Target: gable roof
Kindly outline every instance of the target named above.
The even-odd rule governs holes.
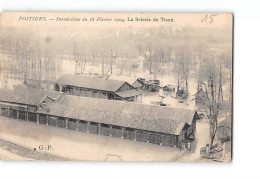
[[[137,81],[141,83],[143,86],[145,83],[145,81],[144,81],[139,78],[137,79],[136,80],[133,84]]]
[[[74,86],[87,88],[91,89],[95,89],[99,90],[116,92],[124,83],[127,83],[124,81],[112,80],[108,79],[92,77],[84,75],[78,75],[68,74],[64,74],[66,75],[62,75],[55,83],[69,85]]]
[[[46,96],[50,97],[51,98],[57,98],[60,96],[60,92],[54,91],[50,91],[37,89],[32,87],[28,87],[24,85],[18,85],[13,91],[4,89],[0,89],[0,100],[2,101],[6,101],[14,103],[24,104],[31,105],[36,105]]]
[[[142,94],[141,92],[136,90],[137,89],[129,89],[131,90],[127,90],[116,92],[117,95],[123,98],[126,98],[136,96]]]
[[[73,96],[67,95],[60,104],[58,103],[52,103],[48,104],[48,110],[43,110],[40,112],[47,113],[53,115],[95,122],[120,126],[158,132],[179,135],[181,131],[186,123],[191,125],[195,112],[196,111],[183,109],[163,107],[150,105],[146,105],[138,103],[132,103],[123,101],[107,100],[93,98]]]

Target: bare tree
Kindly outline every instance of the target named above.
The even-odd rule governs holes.
[[[218,118],[219,114],[222,110],[226,110],[227,106],[222,96],[223,90],[222,92],[223,80],[223,72],[221,63],[215,60],[211,58],[212,59],[205,59],[206,63],[204,63],[201,65],[199,77],[199,82],[201,87],[200,91],[196,94],[196,98],[200,107],[204,109],[207,116],[206,117],[208,121],[210,128],[210,139],[211,137],[210,147],[212,150],[213,145],[216,135],[218,127]]]
[[[183,47],[179,47],[176,52],[175,66],[175,71],[177,72],[177,76],[178,80],[176,97],[181,96],[185,99],[188,95],[188,91],[189,87],[188,82],[190,74],[191,59],[190,50]],[[181,92],[182,90],[182,94]]]

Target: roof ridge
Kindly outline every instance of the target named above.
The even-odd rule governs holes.
[[[128,104],[132,104],[136,104],[146,106],[152,106],[158,108],[163,108],[163,109],[166,107],[162,106],[149,105],[147,104],[135,103],[131,102],[131,103],[130,102],[120,101],[112,100],[102,99],[100,100],[103,100],[111,102],[113,101],[114,103],[114,101],[119,102],[124,102]],[[107,110],[102,110],[94,108],[94,109],[92,108],[91,110],[94,110],[107,112],[111,112],[121,114],[119,113],[130,114],[119,109],[120,112],[115,112]],[[152,118],[144,114],[142,115],[138,114],[134,114],[130,113],[132,115],[138,116],[142,116],[150,118]],[[168,120],[176,121],[178,120],[175,120],[171,117],[172,118],[161,117]],[[82,109],[86,109],[86,108],[79,106],[72,106],[75,107]],[[167,108],[172,110],[176,109],[180,109],[183,110],[180,108]],[[86,97],[86,98],[99,100],[101,99],[92,98]],[[195,113],[195,110],[189,110],[189,109],[187,110],[191,112],[194,111]],[[71,96],[71,95],[68,97],[80,97],[78,96]],[[156,119],[155,117],[152,119]],[[62,103],[59,104],[63,105]],[[66,95],[65,95],[66,97],[68,96]],[[182,109],[185,110],[187,109]]]
[[[174,107],[162,106],[158,106],[151,104],[146,104],[135,102],[130,102],[119,100],[109,100],[100,98],[96,99],[98,98],[86,97],[78,96],[70,95],[66,95],[66,96],[74,98],[74,97],[77,98],[86,98],[92,100],[97,100],[104,101],[112,103],[122,103],[132,105],[147,106],[152,106],[157,108],[166,109],[174,109],[179,110],[194,111],[194,112],[197,110],[193,109],[189,109]]]
[[[113,81],[121,82],[125,83],[126,81],[119,80],[106,78],[98,77],[90,76],[86,75],[82,75],[70,74],[63,74],[59,79],[66,75],[71,76],[85,77],[88,78],[99,79]]]
[[[139,123],[145,119],[148,119],[152,121],[157,121],[157,118],[150,117],[139,115],[133,114],[129,114],[132,116],[136,116],[139,118],[138,121],[139,122],[136,122],[134,126],[131,126],[131,125],[135,119],[131,120],[130,122],[125,125],[122,125],[114,124],[111,122],[101,122],[108,125],[116,125],[121,127],[141,129],[142,130],[147,130],[149,129],[144,129],[144,127],[138,127]],[[86,110],[85,108],[83,111],[82,108],[84,107],[76,106],[64,106],[61,104],[55,103],[51,105],[55,105],[58,104],[58,107],[62,108],[66,111],[67,110],[68,112],[70,108],[73,112],[74,113],[76,112],[79,119],[79,120],[83,120],[81,119],[80,118],[80,113],[77,113],[79,111],[81,112]],[[183,127],[187,122],[183,121],[177,121],[169,119],[163,118],[172,122],[174,122],[177,127],[176,130]],[[118,115],[123,114],[119,112],[107,111],[96,109],[86,109],[92,111],[101,112],[106,112]],[[150,129],[148,130],[150,131],[159,132],[163,132],[162,131],[158,131]],[[100,121],[91,120],[93,121],[91,122],[95,122],[99,123]],[[178,126],[178,125],[183,124],[182,126]],[[176,131],[173,133],[176,134]],[[88,120],[87,118],[86,120]]]

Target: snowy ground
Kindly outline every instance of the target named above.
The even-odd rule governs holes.
[[[206,144],[210,143],[209,130],[209,123],[208,125],[207,121],[198,121],[196,127],[196,138],[195,142],[192,143],[192,147],[191,152],[186,155],[184,155],[181,159],[180,157],[180,161],[184,162],[194,162],[192,161],[202,162],[202,160],[200,157],[200,148],[206,146]],[[209,160],[208,162],[210,162]]]
[[[189,94],[190,92],[188,99],[184,102],[181,103],[179,99],[176,99],[176,93],[172,93],[164,92],[163,91],[161,88],[159,92],[142,92],[142,103],[147,104],[151,104],[154,102],[162,102],[167,105],[167,107],[181,108],[186,109],[196,109],[195,100],[193,100],[194,98],[194,94],[197,93],[192,90],[197,88],[195,87],[194,87],[190,89]],[[192,85],[193,85],[192,81],[191,84]]]
[[[205,134],[206,126],[204,123],[198,123],[197,132],[198,130],[196,143],[192,144],[192,151],[184,151],[180,152],[179,148],[174,148],[124,139],[117,138],[69,130],[24,121],[20,121],[1,116],[0,121],[0,138],[7,140],[26,147],[32,150],[36,149],[37,151],[46,153],[72,160],[104,161],[193,161],[199,158],[198,152],[200,147],[205,146],[207,135]],[[44,145],[44,150],[39,150],[40,145]],[[51,150],[47,150],[47,145],[51,145]]]
[[[0,160],[32,160],[32,159],[24,157],[21,156],[8,151],[0,148]]]

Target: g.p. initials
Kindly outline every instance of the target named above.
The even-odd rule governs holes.
[[[45,145],[39,145],[38,148],[38,150],[53,150],[53,149],[52,145],[48,145],[44,146]],[[37,150],[37,148],[34,148],[34,150]]]

